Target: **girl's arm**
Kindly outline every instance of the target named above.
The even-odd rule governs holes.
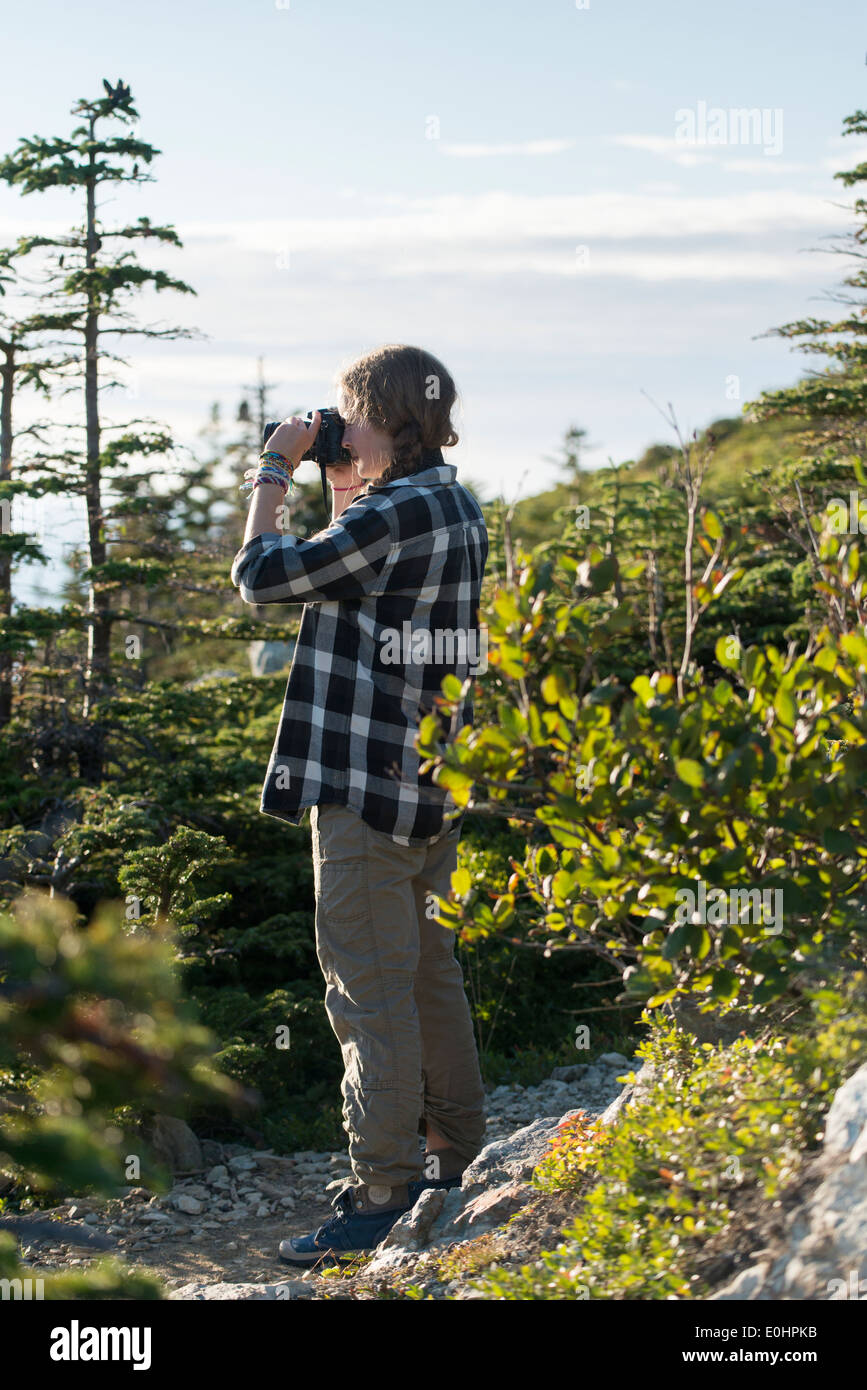
[[[283,531],[283,511],[284,493],[278,484],[265,482],[253,489],[248,513],[244,539],[244,545],[259,535]],[[292,467],[297,467],[304,453],[308,450],[315,439],[321,423],[321,414],[316,410],[309,426],[295,415],[282,422],[269,438],[267,447],[282,455]]]
[[[253,489],[248,513],[244,539],[245,546],[250,540],[263,534],[279,533],[283,528],[283,516],[284,492],[277,482],[263,482]]]

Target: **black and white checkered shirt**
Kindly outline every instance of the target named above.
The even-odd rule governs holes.
[[[422,470],[377,487],[353,502],[328,528],[308,540],[281,533],[264,533],[245,544],[234,559],[230,577],[247,603],[305,603],[281,716],[259,807],[264,813],[297,824],[306,807],[335,802],[358,812],[370,825],[404,845],[423,844],[443,831],[444,813],[456,810],[452,797],[419,771],[419,756],[413,745],[421,715],[431,711],[443,679],[450,672],[462,680],[484,666],[485,643],[478,621],[481,584],[488,551],[487,533],[479,504],[456,480],[456,471],[437,450],[424,455]],[[472,704],[468,698],[452,720],[451,735],[472,719]]]

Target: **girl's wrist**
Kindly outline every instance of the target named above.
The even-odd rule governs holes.
[[[275,450],[265,450],[259,456],[257,466],[246,470],[245,481],[239,489],[243,492],[252,492],[257,487],[269,483],[276,483],[285,494],[292,491],[294,486],[293,479],[296,464]]]

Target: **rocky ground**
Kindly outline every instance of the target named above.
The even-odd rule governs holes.
[[[281,1238],[314,1229],[331,1214],[330,1201],[350,1176],[346,1154],[305,1152],[286,1156],[190,1138],[204,1160],[202,1170],[178,1176],[171,1191],[161,1196],[135,1186],[116,1199],[99,1203],[74,1199],[35,1216],[36,1228],[29,1245],[24,1218],[19,1238],[26,1264],[44,1270],[86,1265],[100,1252],[85,1243],[99,1241],[133,1265],[159,1275],[175,1300],[481,1298],[473,1282],[480,1268],[541,1266],[541,1253],[559,1248],[571,1255],[565,1233],[580,1205],[580,1196],[544,1192],[530,1184],[531,1174],[563,1119],[578,1109],[612,1124],[624,1106],[639,1095],[648,1072],[613,1052],[591,1064],[559,1068],[539,1087],[500,1086],[488,1094],[487,1142],[456,1190],[427,1190],[372,1254],[339,1270],[297,1270],[280,1262],[276,1251]],[[770,1203],[751,1188],[740,1195],[730,1226],[707,1244],[696,1267],[717,1300],[867,1300],[867,1063],[838,1088],[825,1122],[823,1146],[805,1165],[799,1181]],[[635,1086],[617,1080],[634,1068]]]
[[[469,1284],[482,1236],[504,1266],[525,1264],[558,1244],[559,1233],[572,1214],[575,1200],[542,1195],[527,1182],[562,1117],[578,1109],[598,1115],[625,1093],[620,1078],[634,1066],[625,1056],[609,1052],[592,1063],[555,1069],[549,1079],[535,1087],[500,1086],[489,1092],[486,1146],[465,1174],[461,1189],[427,1192],[363,1267],[348,1277],[293,1269],[278,1260],[279,1240],[314,1229],[331,1215],[330,1201],[351,1174],[346,1153],[303,1152],[283,1155],[203,1140],[204,1167],[177,1177],[169,1194],[155,1195],[143,1187],[131,1187],[119,1198],[104,1201],[73,1199],[39,1215],[41,1221],[55,1217],[67,1228],[51,1243],[21,1240],[23,1258],[31,1267],[48,1270],[86,1266],[104,1250],[72,1242],[94,1236],[129,1264],[159,1275],[174,1299],[368,1298],[415,1285],[432,1297],[473,1297]],[[442,1273],[441,1256],[448,1255],[449,1276]],[[511,1217],[508,1233],[497,1231]]]

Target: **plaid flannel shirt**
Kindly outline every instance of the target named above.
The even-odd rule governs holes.
[[[344,805],[402,845],[421,845],[442,833],[445,816],[457,810],[450,795],[419,770],[420,759],[414,745],[420,717],[431,710],[446,673],[463,680],[475,670],[481,648],[478,613],[488,540],[481,509],[437,451],[425,451],[422,470],[377,487],[351,504],[323,531],[307,540],[282,533],[264,533],[245,544],[234,559],[231,576],[245,603],[305,603],[260,807],[261,812],[298,825],[305,808],[330,802]],[[451,737],[473,717],[469,697],[456,712],[446,736]]]

